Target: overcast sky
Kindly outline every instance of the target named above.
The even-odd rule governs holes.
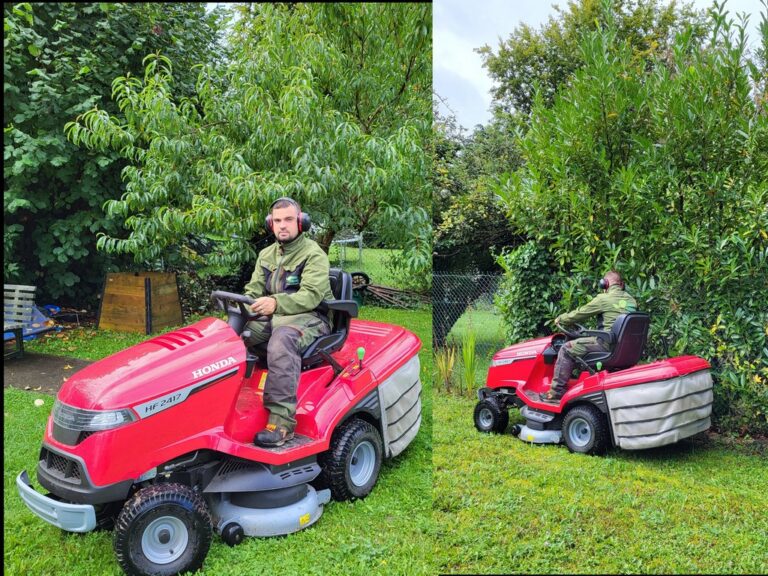
[[[536,2],[521,0],[433,0],[433,86],[438,95],[444,99],[450,111],[441,102],[440,109],[441,113],[453,112],[461,125],[471,132],[476,124],[485,124],[490,120],[491,90],[493,84],[482,65],[482,59],[473,49],[488,44],[495,52],[501,39],[506,39],[520,23],[526,23],[536,30],[546,21],[549,15],[556,14],[552,5],[567,6],[567,1],[540,0]],[[743,12],[750,15],[748,28],[749,46],[755,46],[758,38],[757,26],[760,19],[761,4],[759,0],[727,0],[726,8],[732,16]],[[703,9],[712,6],[712,0],[692,0],[695,7]]]

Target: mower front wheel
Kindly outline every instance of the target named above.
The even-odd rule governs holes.
[[[602,454],[608,449],[609,439],[606,418],[596,407],[589,405],[579,405],[570,410],[563,419],[562,434],[569,451],[577,453],[590,454]]]
[[[488,433],[492,432],[497,433],[503,433],[507,427],[509,420],[509,416],[508,411],[500,406],[498,400],[492,396],[484,399],[478,402],[474,410],[474,423],[477,430],[483,432]]]
[[[377,481],[383,457],[383,444],[378,430],[370,423],[358,418],[352,418],[334,432],[329,449],[322,458],[322,485],[327,486],[336,502],[364,498],[371,492]]]
[[[212,523],[210,514],[202,496],[184,484],[170,483],[150,486],[139,491],[126,503],[117,520],[113,544],[119,564],[127,574],[139,576],[169,576],[188,571],[193,572],[201,567],[209,549],[212,536]]]

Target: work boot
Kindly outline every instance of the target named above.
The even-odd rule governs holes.
[[[266,428],[257,433],[254,439],[254,444],[263,447],[277,447],[282,445],[287,441],[293,438],[294,432],[285,426],[272,423],[268,423]]]
[[[556,395],[551,391],[546,391],[548,392],[539,394],[539,401],[547,403],[556,405],[560,403],[560,397]]]

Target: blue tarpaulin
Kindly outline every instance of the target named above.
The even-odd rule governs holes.
[[[38,307],[33,305],[33,313],[31,322],[24,324],[22,336],[25,341],[36,339],[37,335],[54,330],[58,330],[61,328],[56,326],[54,321],[43,313]],[[4,341],[12,340],[15,337],[13,332],[4,332]]]

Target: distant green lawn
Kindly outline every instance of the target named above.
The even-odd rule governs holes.
[[[391,272],[387,265],[388,259],[398,251],[391,249],[364,248],[361,260],[358,248],[351,245],[346,247],[346,258],[342,259],[344,255],[339,246],[334,244],[329,251],[329,259],[332,267],[342,267],[345,271],[354,272],[363,272],[367,274],[373,284],[397,288],[401,288],[396,278]]]
[[[434,554],[440,573],[635,574],[717,573],[726,574],[768,574],[768,458],[743,449],[735,450],[701,438],[685,440],[672,446],[637,452],[615,450],[602,458],[571,454],[564,446],[536,446],[525,443],[507,433],[500,435],[483,435],[474,429],[472,416],[475,400],[440,394],[435,404],[433,435],[433,488],[435,532]],[[511,422],[523,422],[518,412],[512,410]]]
[[[248,538],[239,546],[231,548],[215,535],[202,573],[229,576],[256,574],[292,575],[315,574],[366,575],[370,574],[431,575],[437,572],[430,536],[431,520],[431,447],[432,397],[431,312],[383,309],[364,306],[360,318],[397,324],[409,328],[423,340],[420,356],[423,389],[421,429],[413,443],[399,456],[384,463],[377,486],[365,500],[349,503],[333,502],[326,506],[323,516],[313,527],[285,537],[265,538]],[[34,472],[46,421],[52,407],[53,397],[15,389],[5,389],[4,394],[4,572],[11,575],[118,575],[122,573],[114,557],[111,532],[94,532],[83,535],[64,533],[34,516],[18,498],[14,477],[25,468],[36,484]],[[148,336],[80,329],[26,344],[29,351],[72,356],[94,360],[144,340]],[[38,397],[45,403],[39,407],[33,404]],[[118,454],[104,457],[120,458]]]

